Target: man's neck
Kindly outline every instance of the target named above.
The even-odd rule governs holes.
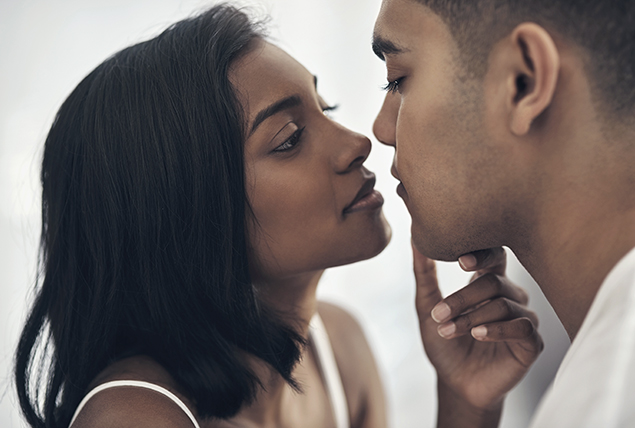
[[[546,222],[544,227],[535,233],[530,245],[512,248],[520,261],[537,282],[561,321],[571,340],[576,336],[604,279],[624,255],[635,246],[635,210],[617,211],[611,212],[611,208],[604,205],[605,209],[592,212],[578,208],[567,213],[554,216],[555,221]]]

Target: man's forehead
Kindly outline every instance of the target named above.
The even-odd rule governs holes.
[[[424,23],[414,18],[413,13],[420,12],[421,5],[412,0],[384,0],[374,26],[373,39],[373,50],[377,56],[383,60],[385,55],[397,55],[409,51],[408,44],[408,40],[415,34],[417,27]]]
[[[379,10],[375,25],[375,30],[377,30],[378,26],[385,27],[399,27],[400,23],[405,21],[412,17],[413,14],[425,12],[432,12],[429,8],[416,0],[383,0]]]
[[[435,50],[453,48],[448,43],[455,45],[452,33],[441,17],[426,6],[416,0],[384,0],[374,26],[373,39],[373,50],[380,59],[385,60],[385,56],[396,56],[400,54],[419,50],[423,48]]]

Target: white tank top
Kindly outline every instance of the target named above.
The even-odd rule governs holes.
[[[310,334],[316,350],[318,364],[331,404],[337,428],[349,428],[349,422],[348,407],[343,387],[328,335],[321,319],[317,312],[311,320],[310,329]],[[201,428],[193,414],[181,399],[168,390],[158,385],[149,382],[132,380],[116,380],[103,383],[94,388],[82,399],[75,412],[68,428],[70,428],[85,405],[95,395],[104,390],[119,387],[138,387],[152,390],[165,396],[179,406],[188,417],[195,428]]]

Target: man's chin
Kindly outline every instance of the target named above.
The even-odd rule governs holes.
[[[421,229],[416,227],[414,220],[411,229],[412,243],[418,251],[425,256],[433,260],[451,262],[457,261],[459,256],[464,253],[458,253],[451,242],[442,240],[430,233],[424,233]]]

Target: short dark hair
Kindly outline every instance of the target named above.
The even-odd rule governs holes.
[[[253,398],[261,384],[244,359],[245,352],[262,359],[297,389],[291,371],[299,359],[304,340],[295,329],[258,299],[249,274],[247,223],[251,217],[244,184],[244,114],[228,76],[231,64],[263,37],[261,28],[240,10],[221,4],[199,15],[174,24],[158,36],[118,52],[91,72],[62,104],[46,139],[41,170],[42,196],[41,270],[36,299],[25,325],[16,354],[15,379],[22,411],[33,427],[67,427],[75,409],[95,376],[114,360],[136,354],[147,354],[166,368],[203,417],[230,417]],[[43,348],[50,350],[50,358],[39,361]]]
[[[522,22],[534,22],[551,31],[555,31],[584,49],[589,54],[585,64],[590,82],[603,104],[619,115],[632,114],[635,107],[635,2],[630,0],[431,0],[413,0],[429,8],[444,20],[453,33],[466,64],[473,74],[483,76],[487,62],[487,57],[494,43]]]

